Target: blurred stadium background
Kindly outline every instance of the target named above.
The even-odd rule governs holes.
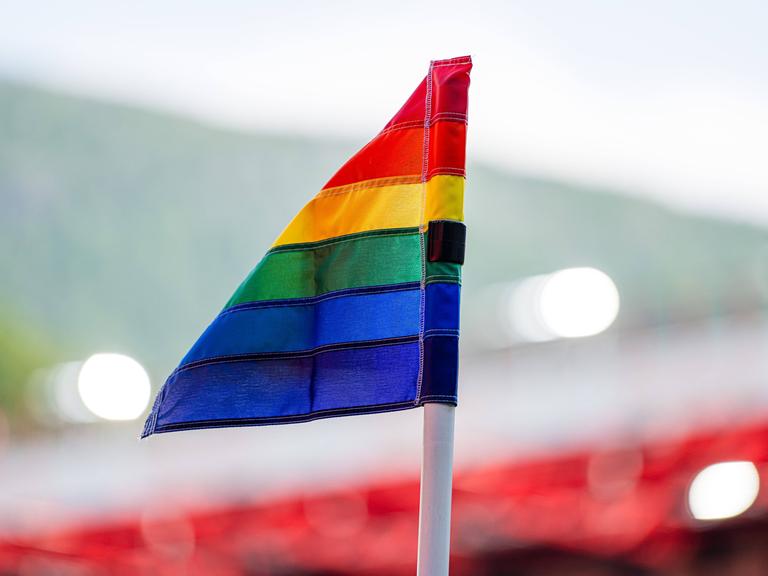
[[[501,3],[355,8],[350,4],[265,6],[230,0],[215,8],[169,0],[120,6],[81,0],[65,4],[38,1],[0,6],[0,248],[0,573],[26,576],[123,574],[394,575],[415,573],[420,419],[418,411],[265,428],[189,432],[136,441],[152,394],[290,218],[348,156],[380,128],[421,77],[429,58],[474,53],[466,205],[469,239],[464,285],[461,396],[458,418],[452,573],[459,575],[768,575],[768,182],[764,158],[768,120],[768,51],[761,28],[768,11],[759,3]],[[428,20],[430,29],[409,44],[401,35]]]

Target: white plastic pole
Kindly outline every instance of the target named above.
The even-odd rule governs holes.
[[[423,406],[423,446],[418,547],[418,567],[417,576],[448,576],[449,570],[452,476],[454,441],[454,421],[455,407],[446,404],[428,403]]]

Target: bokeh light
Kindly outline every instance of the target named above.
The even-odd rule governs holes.
[[[80,423],[93,422],[97,420],[96,416],[83,404],[78,388],[78,381],[83,361],[74,361],[60,364],[51,369],[48,376],[47,389],[50,415],[64,422]]]
[[[544,325],[540,312],[540,304],[541,292],[548,276],[542,275],[527,278],[518,283],[510,290],[506,291],[506,316],[505,331],[511,342],[517,341],[530,342],[543,342],[551,340],[555,337],[549,329]]]
[[[750,508],[758,496],[760,483],[758,471],[752,462],[744,461],[735,461],[717,463],[709,466],[700,471],[694,479],[689,489],[688,501],[690,511],[693,517],[699,520],[715,520],[731,518],[741,514]]]
[[[576,338],[596,335],[607,329],[616,319],[620,306],[619,292],[614,282],[606,273],[594,268],[582,267],[565,269],[549,274],[529,277],[509,287],[504,293],[504,330],[509,342],[543,342],[560,338]]]
[[[132,420],[138,418],[145,410],[149,402],[151,391],[150,379],[142,365],[132,358],[121,354],[107,353],[99,353],[92,356],[82,365],[78,377],[78,391],[85,406],[98,417],[108,420]]]
[[[590,336],[600,333],[609,327],[617,316],[619,309],[619,293],[614,283],[608,275],[598,269],[585,267],[561,270],[549,276],[542,287],[539,299],[539,309],[544,324],[555,336],[569,338]]]

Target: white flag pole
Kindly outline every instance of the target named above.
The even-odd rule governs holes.
[[[418,547],[418,567],[417,576],[449,576],[452,476],[454,441],[454,424],[455,406],[436,403],[426,403],[423,408],[423,446]]]

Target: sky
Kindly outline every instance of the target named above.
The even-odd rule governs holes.
[[[768,16],[768,3],[757,1],[629,0],[555,0],[444,2],[261,2],[254,0],[134,0],[128,3],[99,0],[0,0],[0,77],[34,83],[75,93],[168,110],[227,127],[349,137],[364,142],[382,127],[424,75],[430,59],[472,54],[475,62],[471,85],[469,157],[516,171],[616,189],[653,198],[678,207],[768,223],[768,39],[764,31]]]

